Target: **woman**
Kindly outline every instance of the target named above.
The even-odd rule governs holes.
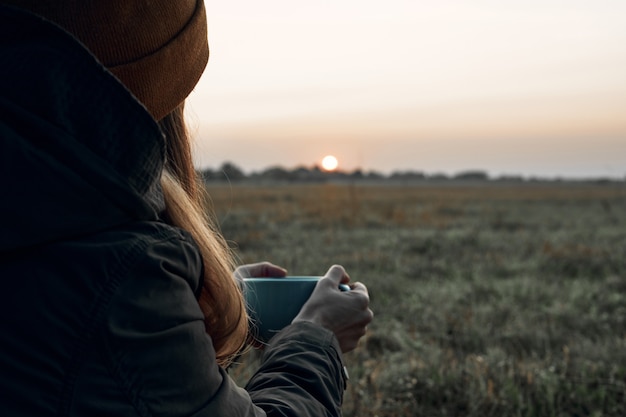
[[[339,415],[346,375],[342,371],[342,354],[355,348],[372,318],[365,286],[351,283],[352,292],[340,292],[336,285],[350,281],[342,267],[332,266],[292,324],[269,341],[261,367],[244,389],[236,386],[224,370],[248,338],[247,316],[239,285],[233,278],[233,261],[221,236],[205,221],[202,193],[195,176],[183,116],[183,101],[198,81],[208,59],[204,5],[201,0],[121,0],[79,1],[0,0],[0,125],[2,181],[0,253],[0,278],[4,287],[0,300],[0,408],[3,416],[184,416]],[[285,275],[284,270],[267,262],[239,267],[237,274]]]

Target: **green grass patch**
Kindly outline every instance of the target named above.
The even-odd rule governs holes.
[[[343,410],[344,416],[626,416],[626,192],[622,185],[561,184],[486,185],[482,187],[380,186],[326,184],[318,185],[208,187],[223,231],[243,263],[268,260],[286,267],[295,275],[321,275],[333,263],[342,263],[353,278],[367,284],[376,317],[359,348],[345,357],[351,376]],[[255,352],[230,373],[243,383],[254,366]]]

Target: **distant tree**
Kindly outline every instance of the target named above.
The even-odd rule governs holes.
[[[306,182],[319,181],[321,173],[318,171],[312,170],[303,166],[301,166],[294,169],[291,173],[292,176],[295,181],[302,181]]]
[[[459,173],[453,177],[455,178],[453,179],[462,180],[472,180],[485,181],[489,179],[489,177],[487,173],[483,171],[477,170],[469,170],[471,171],[466,171]]]
[[[273,166],[275,167],[270,167],[261,172],[259,176],[264,179],[272,180],[285,181],[291,179],[291,175],[285,168],[278,166]]]
[[[497,176],[496,181],[507,182],[524,182],[524,178],[522,176],[516,175],[502,175],[498,177]]]
[[[370,171],[365,174],[365,178],[371,180],[380,180],[385,179],[385,177],[382,173],[375,171]]]
[[[432,174],[427,177],[429,180],[438,181],[444,181],[449,180],[449,176],[443,173],[435,173],[433,174]]]
[[[199,171],[199,174],[201,178],[204,182],[213,181],[217,179],[218,179],[218,177],[217,173],[210,168],[206,168],[204,169]]]
[[[318,165],[314,165],[310,171],[309,173],[310,177],[311,180],[318,181],[324,181],[328,180],[329,176],[329,173],[321,169]]]
[[[411,171],[395,171],[390,175],[390,179],[401,180],[418,180],[425,179],[425,174],[421,172]]]
[[[350,172],[349,177],[356,180],[363,179],[364,177],[363,171],[361,169],[356,169],[351,174]]]
[[[219,170],[217,175],[223,179],[230,181],[240,181],[246,177],[243,171],[238,167],[234,164],[230,162],[224,162]]]

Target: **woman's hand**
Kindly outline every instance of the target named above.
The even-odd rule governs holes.
[[[235,278],[239,281],[243,280],[244,278],[257,277],[285,277],[287,273],[287,270],[281,267],[265,261],[257,263],[241,265],[235,269],[234,274]]]
[[[359,283],[350,284],[351,291],[342,291],[338,288],[339,284],[349,284],[350,278],[342,266],[336,265],[329,269],[325,276],[319,281],[311,296],[294,319],[293,323],[300,321],[309,321],[320,325],[334,332],[339,342],[342,352],[348,352],[356,348],[361,337],[365,335],[367,326],[373,319],[373,313],[369,308],[369,297],[367,289],[363,284]]]

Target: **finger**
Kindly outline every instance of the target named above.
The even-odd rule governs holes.
[[[370,303],[369,297],[368,296],[361,293],[354,293],[349,295],[353,296],[352,297],[352,301],[353,303],[351,305],[356,311],[363,312],[369,309]]]
[[[276,265],[269,262],[263,262],[259,264],[261,277],[285,277],[287,274],[287,270],[281,267]]]
[[[353,282],[355,283],[351,283],[350,286],[351,290],[354,291],[363,293],[368,294],[368,291],[365,285],[359,282]]]
[[[257,263],[244,265],[238,268],[240,274],[247,278],[248,277],[283,277],[287,275],[287,270],[283,268],[266,261]]]
[[[371,323],[373,321],[374,315],[373,311],[368,308],[364,311],[363,316],[361,322],[363,324],[365,332],[367,329],[367,325]]]
[[[345,270],[342,266],[338,265],[334,265],[330,267],[330,268],[322,279],[325,280],[330,280],[330,284],[335,287],[338,287],[340,283],[347,283],[350,279]]]

